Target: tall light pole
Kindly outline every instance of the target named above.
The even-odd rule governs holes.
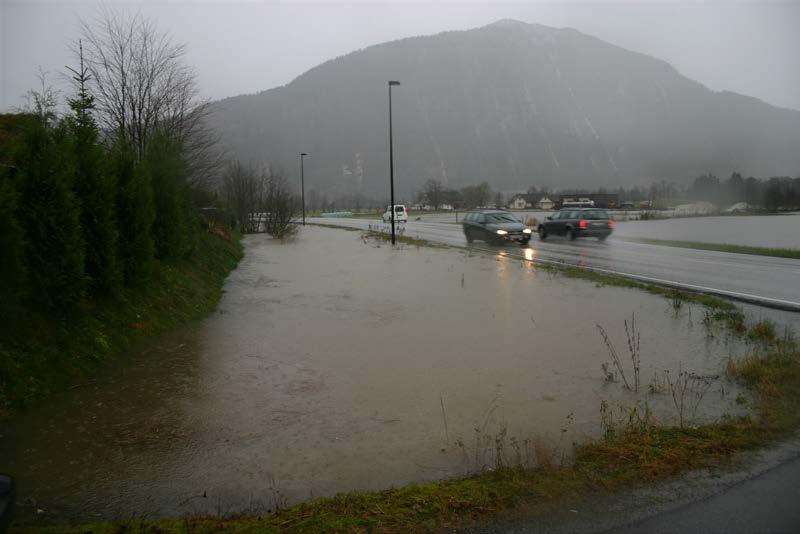
[[[392,86],[400,86],[400,81],[388,81],[389,97],[389,141],[390,163],[390,207],[391,217],[392,239],[392,244],[396,245],[395,228],[395,214],[394,195],[393,172],[393,152],[392,129]]]
[[[300,154],[301,178],[301,192],[302,214],[302,221],[304,226],[306,224],[305,215],[304,189],[304,173],[303,158],[310,155],[302,151]]]

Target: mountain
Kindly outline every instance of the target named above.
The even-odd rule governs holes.
[[[299,151],[311,153],[305,164],[306,187],[336,192],[353,191],[383,197],[388,189],[388,80],[400,80],[402,85],[392,89],[396,191],[406,199],[430,177],[456,187],[488,180],[497,190],[525,189],[534,184],[555,187],[598,187],[649,183],[653,180],[686,180],[708,172],[727,177],[734,170],[747,176],[792,175],[800,174],[800,112],[773,107],[758,100],[728,92],[714,92],[682,75],[666,62],[616,46],[576,31],[505,20],[480,28],[405,39],[369,47],[318,65],[284,86],[251,95],[237,96],[213,103],[212,124],[233,156],[255,164],[269,162],[296,178]]]

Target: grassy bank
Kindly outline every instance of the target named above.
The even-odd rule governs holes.
[[[216,307],[224,279],[235,266],[242,255],[238,235],[231,236],[223,232],[214,233],[202,232],[198,239],[196,252],[189,258],[156,265],[151,280],[139,288],[125,288],[114,298],[84,303],[78,313],[62,321],[35,315],[20,320],[13,330],[4,331],[0,340],[0,418],[14,409],[23,408],[53,391],[67,386],[126,349],[137,339],[167,331],[190,320],[201,318]]]
[[[800,249],[759,247],[717,243],[711,243],[688,241],[669,240],[649,238],[630,238],[629,241],[673,247],[725,252],[752,255],[768,256],[785,258],[800,259]]]

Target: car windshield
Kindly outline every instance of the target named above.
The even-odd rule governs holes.
[[[515,223],[520,222],[510,214],[491,214],[487,216],[487,221],[491,223]]]

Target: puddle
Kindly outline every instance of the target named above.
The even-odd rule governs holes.
[[[261,235],[245,238],[247,253],[239,268],[228,278],[219,311],[201,323],[166,336],[129,355],[93,382],[71,390],[0,427],[0,469],[18,476],[23,519],[41,509],[40,519],[51,521],[262,512],[282,504],[345,491],[379,489],[463,474],[495,461],[494,435],[506,428],[505,461],[530,459],[527,447],[535,441],[545,442],[556,458],[570,449],[572,442],[601,435],[600,407],[603,400],[613,409],[646,401],[658,421],[675,421],[676,410],[668,393],[647,395],[650,378],[668,368],[674,377],[680,369],[704,375],[720,375],[726,358],[746,353],[750,347],[719,334],[708,337],[701,308],[685,305],[676,314],[668,300],[634,290],[606,287],[553,275],[513,257],[407,246],[398,251],[381,242],[364,242],[359,233],[308,227],[291,243],[279,243]],[[596,325],[602,325],[631,375],[624,324],[634,314],[640,337],[642,391],[637,395],[604,380],[601,364],[612,360]],[[742,411],[737,387],[723,379],[711,381],[695,414],[684,414],[699,423]]]

